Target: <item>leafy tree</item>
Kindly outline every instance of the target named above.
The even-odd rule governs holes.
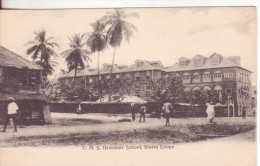
[[[113,12],[107,12],[105,16],[101,19],[106,23],[104,24],[110,25],[110,26],[107,32],[106,39],[110,46],[114,47],[114,50],[112,62],[111,71],[110,72],[112,77],[112,75],[113,69],[116,51],[120,46],[122,42],[123,39],[125,39],[128,43],[130,39],[134,35],[134,31],[138,31],[137,30],[136,26],[131,23],[127,21],[127,18],[132,17],[138,17],[140,16],[136,13],[129,13],[131,14],[126,13],[124,9],[115,9],[115,11]]]
[[[125,95],[131,95],[131,94],[133,91],[133,82],[122,79],[115,79],[111,80],[104,80],[99,83],[101,84],[96,84],[92,87],[95,89],[97,89],[102,91],[106,94],[107,94],[110,100],[111,102],[112,100],[112,96],[118,101],[120,101],[121,98],[122,100]]]
[[[180,102],[182,101],[184,94],[184,87],[182,83],[182,79],[179,77],[172,75],[166,75],[158,80],[157,82],[153,83],[153,88],[155,92],[154,99],[161,102],[166,102],[164,101],[169,100],[173,102],[173,103]]]
[[[70,49],[67,50],[61,53],[61,54],[65,59],[66,60],[69,71],[69,72],[73,70],[75,71],[74,80],[74,85],[75,83],[78,66],[79,67],[82,69],[85,69],[85,65],[84,63],[86,60],[87,64],[92,61],[91,60],[89,56],[88,56],[90,52],[86,49],[85,49],[82,47],[86,44],[85,43],[83,40],[85,36],[86,35],[82,35],[79,33],[80,34],[75,34],[70,38],[69,39],[70,41],[69,46],[70,44]]]
[[[43,76],[46,77],[51,74],[53,73],[54,69],[53,69],[55,62],[51,60],[51,56],[57,57],[58,56],[53,49],[56,47],[60,47],[59,46],[56,42],[52,41],[55,38],[53,37],[46,38],[46,31],[44,30],[41,31],[37,32],[34,32],[35,36],[35,39],[36,40],[27,42],[26,45],[32,45],[27,49],[26,53],[27,55],[31,55],[32,53],[32,58],[34,61],[37,60],[36,63],[40,65],[40,66],[44,68],[43,72]]]
[[[99,83],[99,75],[100,71],[99,66],[99,58],[100,52],[104,50],[107,46],[106,42],[106,38],[105,29],[106,25],[100,21],[98,19],[95,23],[91,24],[92,28],[93,28],[93,32],[88,33],[88,38],[86,42],[88,46],[89,46],[92,53],[98,52],[98,63],[97,61],[98,67],[98,85]],[[101,90],[99,90],[99,94],[101,94]]]

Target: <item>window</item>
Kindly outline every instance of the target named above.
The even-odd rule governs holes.
[[[191,80],[195,83],[200,82],[200,77],[199,73],[194,73],[193,76],[193,80]]]
[[[210,91],[211,89],[209,86],[205,86],[203,89],[206,91]]]
[[[203,59],[199,58],[200,59],[194,59],[194,65],[197,66],[202,66],[203,64]]]
[[[3,69],[1,67],[0,69],[0,83],[3,83],[4,75]]]
[[[108,81],[111,77],[109,76],[111,75],[108,75],[106,77]]]
[[[218,94],[222,91],[222,87],[218,85],[214,87],[214,91],[218,92],[216,93]]]
[[[145,94],[146,96],[150,96],[151,94],[151,86],[150,85],[146,85],[145,88]]]
[[[200,88],[199,87],[195,87],[194,89],[193,87],[193,91],[200,91]]]
[[[230,73],[225,73],[223,74],[224,78],[232,78],[233,77],[233,73],[232,72]]]
[[[119,79],[120,78],[120,74],[116,74],[116,79]]]
[[[249,83],[249,77],[248,73],[243,71],[244,72],[240,72],[240,81],[245,83]]]
[[[199,73],[194,73],[193,75],[193,79],[200,79],[200,77]]]
[[[190,90],[190,88],[186,87],[184,90],[184,92],[189,92]]]
[[[190,77],[189,73],[185,73],[182,78],[183,79],[183,83],[190,83]]]
[[[140,86],[139,85],[135,85],[134,93],[136,97],[137,95],[139,98],[140,94]]]
[[[213,81],[222,81],[222,75],[220,71],[215,71],[213,74]]]
[[[211,74],[208,72],[204,72],[203,75],[203,82],[211,82]]]
[[[150,79],[150,71],[146,71],[146,79]]]
[[[143,66],[144,62],[138,62],[137,65],[139,67]]]
[[[218,64],[219,62],[219,57],[217,56],[213,57],[211,59],[211,64]]]
[[[184,67],[188,65],[188,60],[184,58],[183,57],[180,61],[179,59],[179,65],[180,67]]]
[[[136,73],[135,74],[135,78],[136,80],[140,80],[140,73],[138,72]]]
[[[128,80],[130,78],[130,74],[128,73],[126,73],[125,76]]]

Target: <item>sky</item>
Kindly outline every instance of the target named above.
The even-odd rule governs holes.
[[[241,66],[253,72],[252,75],[252,84],[256,86],[257,65],[256,56],[257,58],[256,47],[256,11],[255,7],[200,7],[190,8],[187,7],[183,8],[129,8],[125,9],[127,13],[135,12],[139,14],[139,18],[128,18],[127,20],[136,26],[138,30],[128,44],[125,40],[116,53],[115,64],[129,65],[133,64],[135,60],[139,59],[150,60],[160,60],[164,66],[170,66],[176,63],[180,57],[192,58],[198,54],[208,57],[214,53],[218,53],[225,57],[234,56],[241,56]],[[30,56],[26,56],[26,50],[30,46],[24,44],[35,39],[33,33],[45,29],[48,37],[54,37],[56,42],[61,46],[55,49],[55,53],[59,54],[63,51],[69,49],[69,37],[76,33],[84,33],[93,31],[90,24],[103,16],[109,11],[113,11],[113,9],[75,9],[71,10],[4,10],[0,11],[0,44],[18,54],[30,60]],[[107,63],[111,63],[113,54],[113,48],[108,48],[100,54],[100,64]],[[57,58],[59,63],[54,74],[59,73],[61,69],[67,69],[66,64],[62,58]],[[97,67],[97,54],[93,54],[89,56],[92,60],[90,66]]]

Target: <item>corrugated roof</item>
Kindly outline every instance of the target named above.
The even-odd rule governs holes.
[[[192,59],[190,62],[186,67],[180,67],[178,63],[175,64],[169,67],[165,68],[166,73],[167,72],[182,71],[194,70],[203,69],[218,68],[233,67],[237,66],[235,67],[240,67],[239,65],[231,61],[227,58],[223,58],[220,63],[216,64],[211,64],[210,58],[208,58],[202,66],[196,66],[194,65]]]
[[[24,68],[31,69],[40,70],[43,68],[38,65],[34,63],[29,61],[15,53],[1,46],[0,47],[0,66],[6,66],[20,68]]]

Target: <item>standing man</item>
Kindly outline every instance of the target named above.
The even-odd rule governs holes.
[[[17,132],[17,121],[16,117],[18,109],[19,109],[16,103],[15,102],[14,98],[9,98],[8,101],[9,99],[9,103],[7,109],[8,110],[4,126],[4,128],[3,132],[6,132],[6,128],[8,123],[9,123],[9,120],[12,119],[14,124],[14,132]]]
[[[207,112],[207,118],[211,124],[212,122],[213,124],[213,120],[215,116],[214,107],[214,106],[209,103],[206,103],[207,107],[206,114]]]
[[[145,117],[146,109],[145,105],[142,105],[140,109],[140,118],[139,122],[141,123],[141,119],[143,118],[143,122],[145,122]]]
[[[243,106],[242,113],[242,118],[245,119],[246,119],[246,111],[245,106]]]
[[[173,110],[173,107],[171,103],[167,101],[166,104],[165,102],[162,108],[165,115],[166,121],[166,126],[170,126],[170,121],[169,121],[171,110],[172,108]]]
[[[135,121],[135,117],[136,107],[137,107],[135,103],[131,103],[131,111],[132,117],[132,121]]]

